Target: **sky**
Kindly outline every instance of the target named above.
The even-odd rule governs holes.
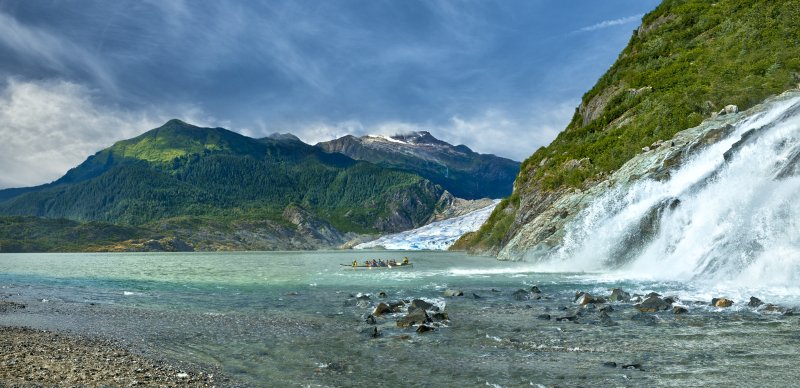
[[[520,161],[547,144],[566,126],[583,96],[616,59],[645,14],[658,6],[656,0],[271,0],[267,1],[101,0],[0,0],[0,188],[31,186],[51,182],[99,150],[177,118],[196,125],[226,128],[253,137],[290,132],[311,144],[347,135],[393,134],[425,129],[444,141]]]

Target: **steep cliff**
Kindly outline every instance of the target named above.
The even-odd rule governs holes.
[[[512,195],[501,203],[479,231],[465,236],[454,245],[454,249],[466,249],[476,253],[500,254],[502,258],[517,259],[521,253],[543,249],[543,242],[552,247],[563,234],[563,225],[581,206],[575,195],[592,190],[602,190],[600,183],[605,182],[627,162],[644,151],[652,148],[671,149],[671,144],[683,144],[680,138],[674,138],[679,131],[697,126],[704,120],[722,114],[726,116],[733,112],[732,104],[746,110],[768,97],[796,86],[800,80],[800,1],[678,1],[667,0],[651,13],[647,14],[616,62],[584,96],[569,125],[551,144],[538,150],[522,164]]]

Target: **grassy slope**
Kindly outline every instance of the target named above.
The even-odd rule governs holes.
[[[767,97],[797,86],[800,81],[800,1],[723,0],[718,2],[666,0],[655,10],[644,17],[642,33],[635,32],[616,62],[583,97],[581,105],[588,106],[600,100],[608,101],[592,121],[586,122],[578,110],[567,128],[549,145],[538,150],[522,164],[512,196],[501,204],[479,231],[459,241],[458,249],[495,249],[514,234],[513,223],[520,196],[535,190],[557,190],[567,187],[581,187],[618,168],[642,149],[658,140],[670,139],[677,132],[696,125],[728,104],[735,104],[741,109],[749,108]]]
[[[0,252],[10,252],[85,251],[131,239],[146,239],[157,238],[161,236],[148,230],[129,226],[120,226],[97,222],[83,223],[62,219],[45,219],[41,218],[16,216],[6,217],[0,216]]]

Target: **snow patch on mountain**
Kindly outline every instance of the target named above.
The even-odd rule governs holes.
[[[419,228],[381,237],[375,240],[357,245],[354,249],[365,249],[379,247],[396,250],[445,250],[453,244],[459,237],[468,232],[476,231],[488,218],[500,200],[494,200],[491,205],[461,216],[432,223]]]

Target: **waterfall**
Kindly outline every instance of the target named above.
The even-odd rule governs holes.
[[[567,225],[563,244],[539,265],[543,270],[598,271],[619,274],[627,277],[684,281],[690,280],[737,281],[776,285],[790,285],[800,281],[800,105],[800,96],[770,103],[767,108],[738,121],[726,137],[694,154],[663,181],[643,179],[622,187],[613,187],[594,200]]]

